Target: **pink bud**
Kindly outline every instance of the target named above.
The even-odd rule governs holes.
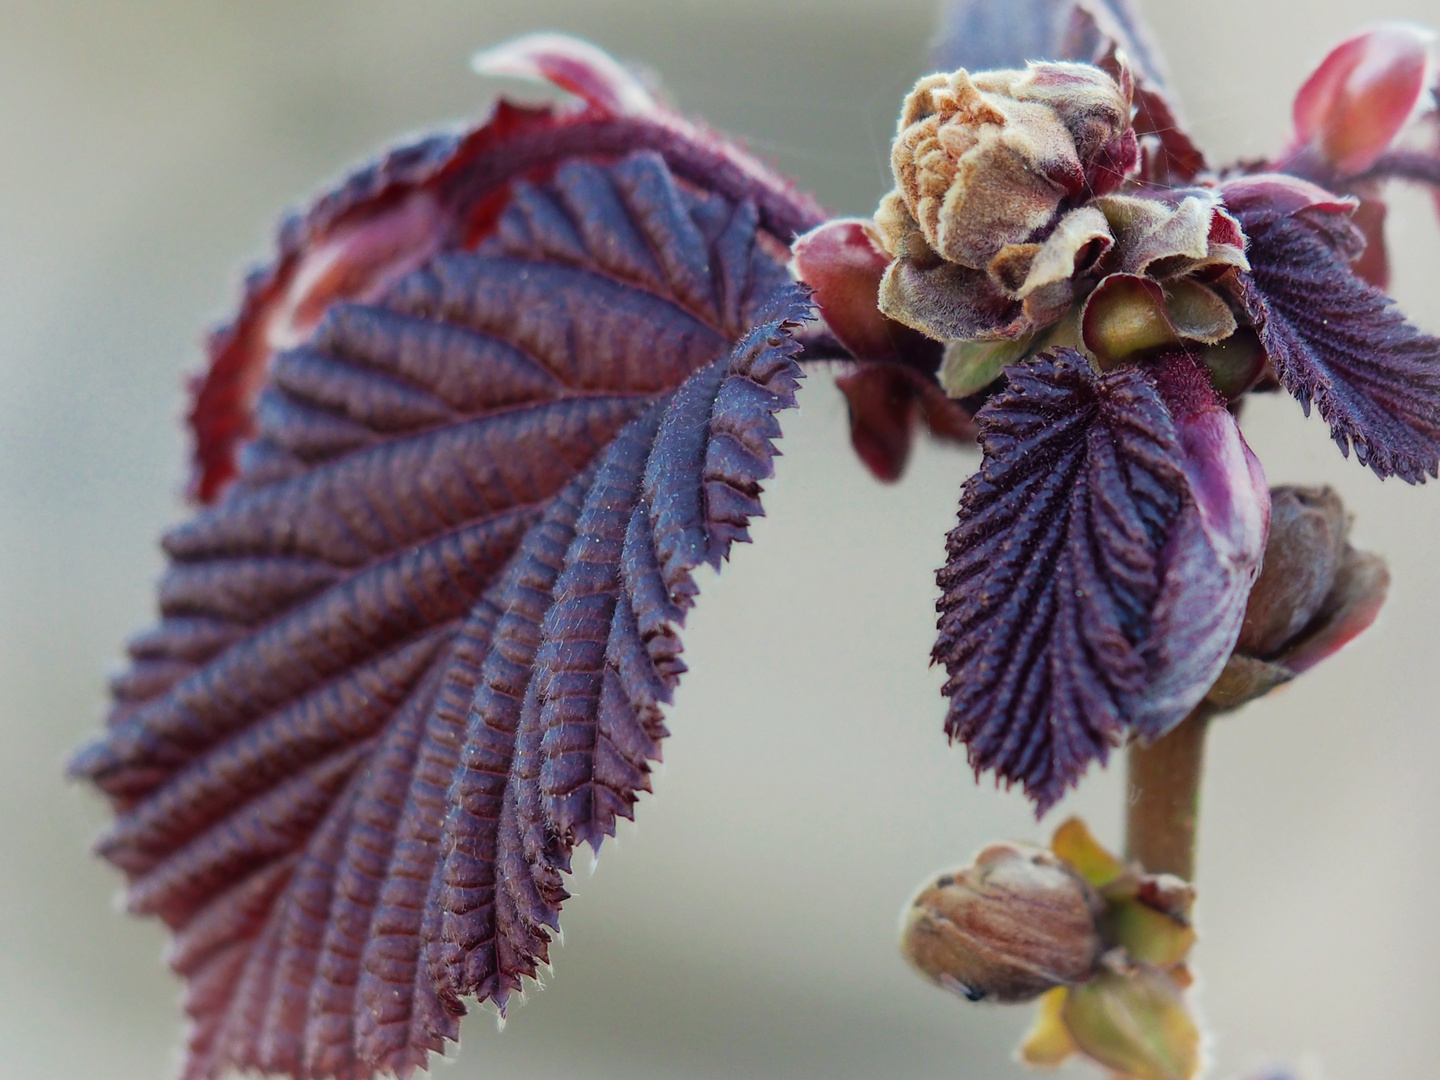
[[[881,313],[878,298],[881,279],[892,259],[882,248],[874,225],[868,219],[845,218],[828,221],[796,239],[792,247],[794,275],[813,289],[815,302],[831,331],[858,360],[895,360],[898,356],[896,336],[905,329]]]
[[[1292,153],[1308,151],[1319,156],[1342,176],[1355,176],[1368,168],[1406,125],[1426,89],[1434,33],[1412,24],[1391,22],[1353,36],[1332,50],[1300,89],[1292,109],[1296,135]]]

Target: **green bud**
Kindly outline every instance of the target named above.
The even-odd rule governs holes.
[[[1177,347],[1181,341],[1168,315],[1163,288],[1156,282],[1136,275],[1112,274],[1103,280],[1086,301],[1081,318],[1083,341],[1104,371],[1124,363]]]
[[[1144,964],[1123,971],[1107,970],[1088,983],[1068,991],[1060,1015],[1074,1043],[1083,1054],[1129,1080],[1190,1080],[1200,1072],[1200,1034],[1173,980],[1163,972]]]
[[[1254,329],[1240,328],[1230,336],[1199,351],[1199,359],[1209,372],[1216,391],[1227,401],[1235,400],[1256,384],[1264,371],[1267,358]]]

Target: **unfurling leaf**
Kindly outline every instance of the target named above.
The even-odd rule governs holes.
[[[789,332],[809,309],[784,269],[790,236],[816,222],[812,208],[731,146],[667,114],[619,115],[595,100],[580,110],[499,108],[488,124],[460,139],[427,143],[357,175],[283,232],[280,262],[257,279],[196,400],[203,494],[220,501],[169,533],[159,627],[132,644],[132,668],[117,680],[109,730],[72,765],[109,795],[119,816],[100,848],[129,877],[128,907],[159,916],[176,932],[170,962],[190,981],[186,1006],[195,1019],[184,1076],[196,1080],[246,1068],[306,1078],[410,1074],[457,1034],[465,994],[503,1002],[545,959],[573,846],[600,843],[647,785],[665,728],[660,713],[683,669],[678,636],[700,563],[718,566],[754,514],[799,373]]]
[[[1397,475],[1413,484],[1440,470],[1440,341],[1411,325],[1383,292],[1359,279],[1349,266],[1362,241],[1345,216],[1318,207],[1293,213],[1268,210],[1258,203],[1238,213],[1250,242],[1251,273],[1239,275],[1241,296],[1283,386],[1308,410],[1315,404],[1344,454],[1353,447],[1358,459],[1381,477]]]
[[[1023,786],[1042,812],[1126,734],[1157,738],[1181,719],[1210,686],[1232,648],[1264,542],[1266,510],[1256,494],[1256,468],[1231,420],[1193,362],[1182,356],[1149,370],[1129,365],[1099,376],[1078,352],[1058,349],[1006,370],[1010,384],[978,413],[984,461],[963,491],[958,525],[948,538],[948,563],[937,575],[942,593],[936,659],[948,668],[948,734],[967,743],[971,765]]]

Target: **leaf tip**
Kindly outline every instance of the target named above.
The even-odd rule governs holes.
[[[644,83],[605,51],[582,39],[559,33],[541,32],[526,35],[476,52],[470,62],[473,72],[483,76],[520,78],[552,85],[578,97],[591,107],[612,114],[655,115],[663,110]]]

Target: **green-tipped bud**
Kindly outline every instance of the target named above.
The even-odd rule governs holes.
[[[1191,1080],[1200,1069],[1200,1034],[1173,980],[1157,969],[1142,965],[1123,971],[1106,971],[1084,986],[1069,990],[1061,1009],[1063,1024],[1077,1047],[1084,1055],[1130,1080]]]

